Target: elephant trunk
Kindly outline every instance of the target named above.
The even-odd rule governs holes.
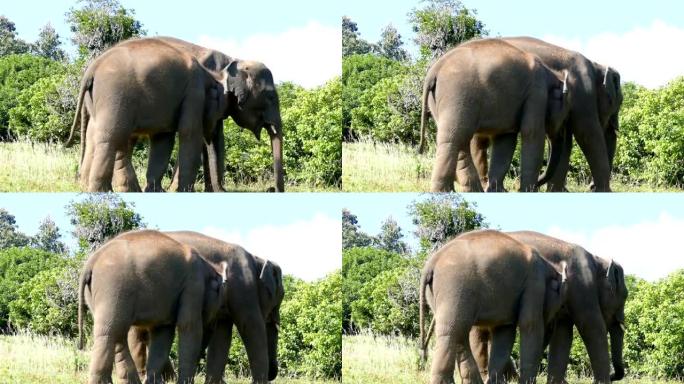
[[[279,324],[275,321],[266,325],[267,331],[268,355],[269,366],[268,373],[268,380],[273,381],[277,377],[278,371],[277,348],[278,340]]]
[[[616,321],[609,329],[611,350],[611,358],[614,370],[614,372],[611,376],[611,381],[621,380],[624,376],[623,348],[624,332],[624,324]]]
[[[274,176],[276,185],[276,192],[284,192],[284,174],[282,160],[282,131],[280,126],[272,125],[268,131],[270,135],[271,141],[274,164],[273,165]]]

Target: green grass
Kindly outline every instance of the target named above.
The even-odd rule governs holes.
[[[343,375],[342,382],[346,384],[385,384],[389,383],[398,384],[417,384],[429,382],[429,361],[425,370],[418,370],[418,364],[419,358],[416,340],[401,337],[375,336],[368,333],[354,336],[343,336]],[[629,384],[682,384],[682,381],[675,381],[626,378],[618,383]],[[592,382],[592,378],[578,378],[568,377],[568,382],[573,384],[577,383],[588,384]],[[537,379],[537,383],[545,383],[547,378],[542,375]],[[456,382],[460,383],[457,371],[455,374]]]
[[[343,173],[342,182],[344,191],[349,192],[429,192],[430,186],[430,180],[435,154],[433,148],[427,153],[419,155],[415,147],[404,144],[375,143],[367,139],[352,143],[343,143]],[[636,185],[617,180],[612,180],[611,185],[612,190],[616,192],[681,192],[683,189],[658,187],[646,185]],[[588,192],[589,188],[587,184],[569,180],[566,187],[572,192]],[[518,191],[519,180],[507,178],[504,183],[507,190],[512,191]]]
[[[22,334],[11,336],[0,336],[0,384],[20,383],[25,384],[41,384],[45,383],[60,384],[78,384],[87,382],[88,353],[77,349],[73,340],[56,337],[37,336],[28,334]],[[284,378],[279,377],[275,382],[285,384],[299,384],[310,383],[331,384],[340,382],[319,380]],[[252,381],[248,378],[237,378],[228,375],[225,379],[228,383],[248,384]],[[195,383],[201,384],[204,382],[203,378],[199,374]]]
[[[78,146],[67,148],[60,144],[31,143],[26,141],[18,142],[0,142],[0,192],[81,192],[77,176],[80,153]],[[226,181],[224,185],[227,190],[233,192],[263,192],[274,185],[271,179],[248,183]],[[304,192],[313,191],[320,192],[339,191],[333,187],[322,187],[307,185],[286,185],[286,192]],[[140,183],[143,188],[145,181],[146,163],[138,161],[134,165]],[[198,181],[195,185],[195,190],[204,191],[204,185],[202,181]],[[171,180],[166,176],[161,183],[166,187],[170,186]]]

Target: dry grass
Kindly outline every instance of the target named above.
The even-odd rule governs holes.
[[[429,383],[429,361],[426,370],[418,370],[418,363],[419,359],[417,341],[401,337],[376,336],[367,333],[362,335],[350,336],[343,336],[343,377],[342,382],[346,384],[386,384],[390,383],[405,384]],[[682,381],[672,381],[648,379],[634,379],[628,378],[619,382],[626,384],[682,384]],[[568,377],[568,383],[574,383],[589,384],[593,381],[589,378],[576,378]],[[537,380],[538,384],[546,382],[546,377],[540,376]],[[455,373],[456,381],[459,382],[458,373]]]
[[[74,341],[69,339],[22,334],[13,336],[0,336],[0,384],[20,383],[25,384],[41,384],[45,383],[58,384],[79,384],[87,381],[88,353],[76,349]],[[339,383],[334,381],[320,381],[309,379],[278,378],[275,382],[286,384],[296,384],[313,383],[328,384]],[[227,383],[235,383],[246,384],[252,381],[248,378],[225,377]],[[195,383],[201,384],[205,381],[199,374]]]
[[[435,155],[433,147],[428,153],[419,155],[415,147],[404,144],[375,143],[369,140],[363,140],[353,143],[343,143],[343,190],[347,192],[429,192],[431,174]],[[616,180],[612,180],[611,185],[614,192],[681,192],[683,189],[656,187],[645,185],[635,185]],[[567,187],[571,192],[589,192],[588,185],[569,179]],[[504,183],[507,190],[516,191],[519,186],[519,180],[507,178]]]

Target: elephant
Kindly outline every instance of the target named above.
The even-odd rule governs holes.
[[[226,117],[230,115],[238,125],[253,132],[257,140],[260,140],[262,128],[266,128],[271,140],[274,166],[275,191],[284,192],[284,174],[282,162],[282,126],[278,96],[270,70],[263,63],[241,60],[230,57],[218,51],[205,48],[176,38],[163,36],[155,38],[181,51],[192,56],[205,68],[218,77],[227,69],[226,87],[229,95],[229,105]],[[205,191],[225,191],[223,186],[225,150],[224,143],[223,117],[216,120],[212,138],[206,142],[203,153]],[[171,189],[175,189],[178,183],[178,172],[174,172],[174,176]]]
[[[174,328],[178,328],[179,340],[179,383],[193,383],[203,335],[203,324],[210,324],[218,314],[227,290],[225,283],[228,264],[216,265],[206,262],[192,247],[180,243],[157,231],[141,230],[123,233],[110,240],[93,252],[86,262],[79,280],[79,305],[78,310],[79,348],[83,349],[83,314],[85,301],[93,316],[93,346],[89,371],[89,384],[112,383],[112,370],[115,360],[118,375],[123,383],[141,383],[128,347],[127,334],[131,326],[144,328],[150,335],[150,347],[146,370],[146,383],[162,382],[161,369],[169,354],[174,338]]]
[[[469,345],[469,333],[472,326],[485,326],[493,333],[492,354],[489,359],[489,383],[503,382],[502,370],[508,360],[516,336],[516,326],[520,328],[521,368],[520,383],[535,383],[542,352],[544,327],[558,312],[567,292],[565,269],[556,270],[553,265],[544,260],[535,249],[522,243],[503,233],[491,229],[470,232],[457,236],[433,254],[426,263],[421,274],[419,295],[420,337],[421,356],[425,357],[425,353],[432,325],[426,340],[424,329],[425,312],[429,304],[433,312],[433,322],[436,341],[436,351],[432,363],[431,384],[454,383],[453,374],[457,360],[462,383],[483,383]]]
[[[245,346],[249,360],[253,383],[265,383],[276,378],[278,372],[277,349],[278,336],[280,325],[280,308],[284,295],[281,269],[276,263],[254,256],[238,245],[228,243],[199,233],[188,231],[163,232],[168,236],[183,244],[193,246],[205,260],[214,265],[226,265],[226,282],[228,288],[213,328],[213,332],[206,335],[203,347],[207,347],[206,364],[206,384],[222,383],[232,336],[232,328],[235,323]],[[145,358],[145,345],[147,338],[139,329],[133,328],[129,334],[128,341],[132,351],[138,351],[132,355],[138,370],[143,369]],[[171,365],[167,359],[166,372],[170,373]]]
[[[568,266],[567,281],[568,291],[564,309],[557,314],[553,329],[546,329],[545,344],[550,344],[548,360],[548,384],[564,383],[573,335],[573,325],[578,329],[590,358],[595,383],[608,383],[624,378],[623,346],[624,332],[624,308],[628,293],[625,283],[623,269],[617,262],[596,257],[578,245],[566,242],[540,233],[530,231],[508,232],[507,235],[523,243],[536,248],[545,260],[557,267],[562,263]],[[486,372],[488,344],[490,337],[487,330],[474,327],[471,333],[471,348],[480,352],[475,358],[483,376]],[[610,352],[614,373],[610,374],[607,333],[610,335]],[[505,370],[508,376],[515,375],[515,368],[510,364]]]
[[[591,190],[610,192],[610,177],[617,144],[617,131],[619,127],[619,112],[623,99],[619,72],[611,67],[602,65],[591,61],[581,54],[531,37],[512,37],[501,39],[524,51],[538,56],[546,66],[556,71],[568,71],[569,75],[567,85],[573,97],[570,101],[570,110],[563,124],[566,134],[560,154],[553,153],[555,148],[551,147],[551,156],[558,156],[557,170],[549,173],[549,167],[540,178],[539,184],[548,183],[547,191],[566,191],[566,180],[572,146],[573,135],[584,154],[590,167],[593,179]],[[480,177],[484,178],[487,173],[486,141],[473,144],[472,152],[478,152],[474,156]]]
[[[534,55],[524,52],[501,39],[480,39],[461,44],[449,51],[430,67],[424,82],[422,101],[420,153],[424,150],[428,106],[437,126],[437,148],[436,159],[432,174],[431,192],[453,191],[454,175],[464,191],[482,191],[481,182],[471,156],[470,142],[485,137],[493,140],[492,166],[489,170],[489,180],[488,191],[502,191],[504,178],[513,157],[513,149],[519,132],[522,138],[520,191],[536,191],[544,153],[545,133],[554,147],[563,145],[564,134],[560,130],[561,123],[567,115],[571,96],[564,82],[568,74],[557,73],[547,67]],[[549,168],[555,168],[555,162],[549,161]]]
[[[83,77],[71,134],[67,143],[71,143],[77,124],[81,122],[81,183],[89,192],[112,191],[113,174],[120,174],[116,179],[125,181],[124,191],[140,191],[131,162],[127,160],[131,155],[136,138],[140,136],[150,136],[150,147],[146,191],[160,191],[162,177],[170,158],[177,131],[179,135],[178,174],[178,189],[185,192],[193,190],[203,142],[212,140],[217,121],[228,115],[230,94],[228,87],[230,74],[238,71],[238,65],[226,68],[220,76],[207,70],[191,56],[158,39],[147,38],[124,41],[107,50],[89,65]]]

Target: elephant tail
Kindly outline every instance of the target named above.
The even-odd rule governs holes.
[[[558,136],[558,137],[551,141],[550,146],[549,160],[546,168],[543,174],[538,179],[536,186],[538,188],[547,183],[555,173],[561,158],[561,153],[564,151],[569,151],[572,149],[565,146],[572,146],[572,131],[566,126]]]
[[[425,80],[423,90],[422,99],[421,122],[420,141],[418,151],[419,155],[423,153],[426,145],[425,140],[425,132],[427,123],[428,115],[427,117],[428,109],[428,99],[431,93],[433,93],[436,85],[436,77],[429,71]]]
[[[80,136],[81,154],[79,163],[79,167],[82,163],[85,151],[85,141],[86,131],[89,119],[89,115],[83,111],[85,101],[86,105],[86,112],[88,112],[89,107],[92,107],[92,103],[89,99],[87,100],[88,95],[87,94],[92,88],[94,78],[93,78],[91,70],[87,70],[82,80],[73,123],[71,128],[70,135],[65,144],[66,147],[72,146],[75,135],[76,127],[80,124]]]
[[[79,281],[78,304],[78,346],[79,350],[82,350],[84,346],[83,330],[84,302],[84,292],[86,285],[89,285],[91,280],[92,275],[92,271],[86,263],[86,267],[81,276]]]
[[[426,312],[427,308],[426,293],[427,286],[432,284],[433,272],[433,268],[431,264],[428,264],[423,271],[420,281],[419,302],[419,328],[420,336],[419,340],[420,346],[420,365],[423,366],[427,360],[427,347],[434,323],[434,316],[431,322],[428,332],[424,332],[424,325]]]

